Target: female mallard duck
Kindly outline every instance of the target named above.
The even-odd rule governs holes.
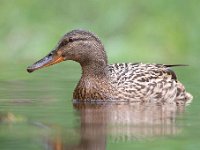
[[[103,45],[97,36],[90,32],[82,30],[74,30],[64,35],[58,44],[55,49],[42,59],[27,68],[27,72],[32,72],[37,69],[45,67],[67,60],[72,60],[77,62],[81,65],[82,69],[82,75],[80,80],[74,91],[73,96],[74,100],[87,101],[114,101],[137,102],[151,102],[162,103],[166,102],[169,103],[173,102],[177,103],[179,102],[184,103],[189,101],[192,96],[186,92],[184,87],[177,79],[175,73],[168,67],[177,66],[175,65],[152,64],[132,63],[120,63],[108,65],[107,61],[107,57]]]

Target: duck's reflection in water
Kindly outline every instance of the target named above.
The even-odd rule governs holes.
[[[59,142],[50,142],[49,148],[59,150],[68,149],[73,150],[71,149],[94,150],[102,150],[106,149],[106,142],[107,140],[115,142],[120,142],[133,140],[141,140],[145,138],[158,136],[173,135],[179,133],[181,129],[176,124],[176,118],[178,114],[184,111],[184,106],[177,106],[173,104],[158,105],[144,104],[122,104],[124,105],[114,104],[99,105],[91,104],[74,104],[74,108],[79,112],[80,118],[80,141],[75,145],[69,145],[65,144],[64,138],[63,141],[61,136],[58,141]]]

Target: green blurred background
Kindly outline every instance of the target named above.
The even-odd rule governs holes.
[[[188,107],[185,115],[182,120],[182,134],[172,137],[152,138],[156,140],[123,143],[125,142],[119,142],[118,144],[108,143],[108,149],[138,149],[138,148],[155,150],[156,148],[164,150],[179,149],[198,149],[200,145],[199,141],[200,137],[200,106],[198,101],[200,80],[199,82],[200,71],[199,68],[200,62],[199,58],[200,54],[200,0],[125,0],[121,1],[111,0],[62,0],[58,1],[52,0],[0,0],[0,98],[0,123],[11,115],[11,124],[0,124],[0,148],[5,150],[10,149],[44,149],[39,144],[42,136],[47,134],[43,129],[31,126],[27,121],[31,122],[51,125],[58,128],[52,130],[57,132],[57,129],[65,134],[67,131],[68,142],[75,137],[72,129],[77,127],[77,117],[74,112],[71,100],[73,90],[80,77],[81,72],[79,65],[73,62],[66,62],[34,73],[30,75],[26,71],[26,67],[44,56],[55,47],[58,41],[65,33],[78,28],[89,30],[97,34],[104,44],[107,52],[110,63],[119,62],[143,62],[173,64],[189,64],[189,67],[174,68],[178,75],[179,79],[183,82],[187,89],[194,97],[192,104]]]
[[[1,52],[0,56],[0,60],[7,63],[14,62],[31,62],[43,56],[53,48],[62,35],[71,30],[79,28],[89,30],[99,35],[107,50],[110,62],[123,61],[139,62],[137,61],[165,63],[184,63],[192,65],[199,64],[200,44],[200,1],[196,0],[168,0],[164,1],[160,0],[126,0],[122,1],[110,0],[111,1],[103,0],[89,0],[85,1],[77,0],[62,0],[58,1],[52,0],[35,0],[31,1],[23,0],[0,0],[0,37],[1,41],[0,48]]]

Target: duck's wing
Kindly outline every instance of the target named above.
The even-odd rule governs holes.
[[[110,75],[111,79],[112,77],[112,82],[116,83],[117,81],[118,85],[122,84],[126,84],[128,82],[132,83],[135,82],[150,82],[153,80],[167,80],[165,79],[177,80],[176,73],[169,68],[176,65],[169,65],[157,64],[153,64],[131,63],[120,63],[118,64],[113,64],[108,66]]]
[[[175,72],[168,68],[173,66],[171,65],[154,64],[150,64],[134,63],[136,64],[128,63],[121,63],[119,64],[113,64],[108,66],[110,79],[113,86],[116,87],[119,91],[123,91],[124,92],[120,92],[127,97],[137,98],[144,99],[154,99],[158,98],[163,99],[169,98],[169,97],[173,99],[176,97],[177,91],[177,78]]]

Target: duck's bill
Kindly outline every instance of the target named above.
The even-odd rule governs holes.
[[[56,55],[51,53],[40,60],[36,62],[32,65],[27,68],[27,71],[30,73],[34,71],[42,68],[47,67],[60,62],[64,61],[64,58],[61,56]]]

